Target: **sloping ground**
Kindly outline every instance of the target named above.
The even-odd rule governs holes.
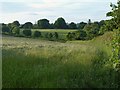
[[[109,45],[109,44],[104,43],[104,41],[107,42],[112,40],[107,38],[108,36],[111,37],[112,33],[113,32],[109,32],[101,36],[96,38],[96,39],[89,41],[69,41],[65,43],[47,41],[43,40],[26,38],[12,37],[3,37],[3,54],[2,52],[3,60],[3,87],[6,88],[13,88],[24,87],[31,88],[29,87],[40,88],[91,88],[103,88],[116,87],[115,76],[115,74],[112,68],[108,62],[111,55],[111,49]]]
[[[104,35],[96,37],[96,38],[93,39],[96,41],[98,41],[104,43],[110,43],[111,42],[113,38],[114,32],[110,31],[108,33],[107,31]]]
[[[80,43],[93,42],[97,42],[97,41],[105,44],[106,43],[104,42],[109,43],[112,41],[114,32],[110,31],[108,32],[107,32],[103,35],[95,37],[94,39],[87,41],[78,41],[80,40],[73,41],[69,41],[73,43],[73,42],[76,43]]]

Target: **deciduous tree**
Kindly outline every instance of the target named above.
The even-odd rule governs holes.
[[[68,27],[65,21],[61,16],[60,18],[59,18],[55,21],[54,25],[56,29],[67,29]]]
[[[50,25],[49,20],[45,19],[41,19],[40,21],[39,19],[37,23],[39,28],[42,29],[49,29],[50,27]]]

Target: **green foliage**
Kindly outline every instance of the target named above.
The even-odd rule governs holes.
[[[113,53],[113,55],[111,59],[111,60],[114,64],[114,68],[117,69],[115,70],[120,72],[120,29],[113,31],[115,32],[112,44],[113,51],[112,49]]]
[[[19,29],[20,24],[19,21],[14,21],[13,23],[9,23],[8,26],[10,29],[11,30],[10,35],[18,36],[20,32],[20,27]]]
[[[50,29],[54,29],[55,27],[53,23],[50,24]]]
[[[114,31],[112,30],[117,28],[115,23],[114,19],[110,19],[112,20],[107,20],[105,23],[106,31]]]
[[[52,39],[53,38],[53,34],[51,33],[49,33],[48,36],[49,39]]]
[[[35,23],[33,26],[33,29],[38,29],[38,24]]]
[[[113,31],[113,27],[116,28],[115,24],[112,19],[111,20],[107,20],[103,22],[100,22],[100,26],[101,26],[99,31],[99,35],[103,35],[105,32],[109,31]]]
[[[22,31],[23,35],[27,37],[30,37],[32,33],[31,29],[25,29],[23,30]]]
[[[76,38],[76,36],[74,32],[69,32],[66,37],[67,37],[68,40],[75,40]]]
[[[12,24],[18,27],[20,26],[20,25],[19,21],[14,21]]]
[[[116,77],[117,84],[118,86],[116,87],[120,88],[120,78],[119,80],[120,72],[120,29],[118,29],[113,32],[115,32],[112,44],[112,49],[113,53],[112,58],[109,59],[112,61],[112,62],[114,70],[117,72]]]
[[[7,25],[3,24],[2,25],[2,33],[5,34],[10,34],[11,31]]]
[[[87,23],[83,22],[79,23],[78,22],[77,27],[78,29],[82,30]]]
[[[53,35],[52,40],[56,40],[55,41],[57,40],[58,41],[62,40],[60,41],[65,41],[66,39],[66,35],[67,37],[68,32],[77,32],[79,30],[64,29],[66,30],[60,29],[32,29],[32,32],[36,31],[36,30],[41,32],[42,36],[42,39],[48,39],[49,37],[49,35],[47,34],[52,33]]]
[[[77,27],[75,23],[73,22],[71,22],[68,26],[69,29],[77,29]]]
[[[116,79],[118,87],[119,89],[120,87],[120,78],[119,80],[120,72],[120,1],[118,0],[117,5],[113,4],[109,5],[112,7],[112,11],[107,13],[108,16],[112,16],[112,19],[108,22],[113,24],[110,24],[110,25],[113,30],[115,29],[114,33],[115,32],[114,38],[112,44],[113,50],[113,54],[111,59],[110,59],[112,62],[114,68],[117,72]]]
[[[37,23],[39,28],[42,29],[49,29],[50,27],[49,20],[45,19],[41,19],[40,21],[39,19]]]
[[[99,23],[99,25],[100,27],[104,25],[105,25],[105,20],[101,20]]]
[[[20,28],[16,26],[16,27],[13,28],[12,33],[14,36],[18,36],[20,32]]]
[[[80,29],[79,34],[78,40],[85,40],[87,36],[86,32],[82,30],[81,31]]]
[[[58,40],[59,38],[59,36],[57,32],[46,32],[44,37],[42,38],[45,38],[51,41],[51,40],[54,41]]]
[[[103,27],[101,27],[99,31],[99,35],[103,35],[105,32],[105,28]]]
[[[15,26],[13,23],[8,23],[8,26],[11,31],[12,34],[12,31]]]
[[[112,7],[112,11],[107,13],[108,16],[112,16],[113,18],[111,20],[112,23],[115,23],[113,25],[111,24],[112,25],[112,29],[116,29],[113,41],[112,45],[113,49],[113,55],[111,59],[113,61],[115,70],[119,72],[120,72],[120,0],[119,2],[118,0],[117,5],[111,4],[110,6]],[[119,83],[120,85],[120,82]]]
[[[46,32],[48,33],[45,33],[45,38],[47,38],[49,40],[54,40],[52,39],[56,38],[54,33],[50,32]]]
[[[39,31],[34,31],[33,33],[33,37],[41,37],[41,32]]]
[[[48,38],[48,33],[49,35],[48,31],[46,34],[45,32],[45,38]]]
[[[67,29],[68,27],[64,19],[63,18],[59,18],[55,21],[54,25],[56,29]]]
[[[87,36],[86,32],[82,30],[74,32],[69,32],[66,37],[67,37],[68,40],[86,40],[86,36]]]
[[[87,37],[88,39],[92,39],[94,37],[93,32],[92,25],[87,24],[84,28],[83,30],[86,31]]]
[[[55,32],[53,37],[56,39],[60,38],[59,37],[58,33],[56,32]]]
[[[99,35],[99,31],[100,27],[99,29],[99,24],[94,23],[90,23],[86,25],[83,30],[86,31],[87,35],[88,40],[89,39],[92,39],[97,36]]]
[[[33,28],[33,24],[30,22],[26,22],[22,27],[22,28],[27,29],[32,29]]]
[[[94,22],[93,24],[89,18],[88,24],[83,22],[79,23],[80,24],[76,24],[73,22],[69,23],[71,24],[66,24],[65,20],[63,19],[65,18],[58,18],[53,25],[53,23],[50,24],[49,21],[50,20],[44,19],[37,20],[39,21],[33,25],[31,22],[26,22],[25,24],[21,25],[20,25],[18,21],[14,21],[13,23],[9,23],[8,26],[9,27],[11,31],[16,31],[12,29],[14,29],[14,27],[20,27],[22,29],[29,29],[33,28],[37,30],[38,28],[42,29],[46,29],[51,28],[51,31],[53,32],[55,30],[52,30],[52,29],[56,28],[61,30],[62,34],[60,34],[59,33],[60,38],[58,39],[66,39],[66,35],[69,33],[64,33],[63,35],[63,32],[64,30],[61,29],[63,29],[66,29],[67,31],[67,28],[72,29],[76,29],[78,28],[79,30],[83,30],[83,32],[75,33],[70,34],[72,35],[68,35],[68,37],[71,36],[69,37],[73,39],[73,37],[75,41],[75,39],[80,40],[88,40],[92,39],[97,36],[101,34],[102,32],[103,31],[99,32],[100,27],[104,24],[104,20],[103,20],[99,22]],[[49,35],[45,35],[45,33],[42,35],[45,36],[47,38],[49,38]],[[83,34],[84,36],[86,31],[87,36],[85,37],[84,38]],[[57,38],[55,35],[53,35],[54,39]],[[20,35],[23,36],[27,36],[25,35]]]

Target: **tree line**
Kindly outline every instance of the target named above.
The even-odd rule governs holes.
[[[106,20],[102,20],[99,22],[92,22],[90,18],[86,24],[86,22],[82,22],[78,23],[77,24],[73,22],[69,23],[66,23],[65,19],[61,17],[59,18],[53,23],[49,23],[49,20],[45,19],[41,19],[37,21],[38,22],[34,24],[30,22],[27,22],[23,24],[20,24],[19,21],[15,21],[11,23],[5,24],[3,22],[2,27],[2,32],[3,34],[7,34],[11,35],[18,36],[21,31],[23,30],[23,33],[26,37],[26,35],[29,36],[25,33],[29,33],[27,34],[31,35],[30,30],[33,29],[76,29],[79,31],[72,33],[73,32],[69,32],[67,36],[66,36],[68,40],[75,40],[73,39],[80,40],[89,40],[99,35],[105,34],[104,33],[103,28],[104,24],[108,21]]]
[[[15,21],[11,23],[5,24],[4,23],[2,24],[3,26],[6,25],[9,29],[13,29],[14,26],[16,26],[23,29],[83,29],[84,27],[87,23],[85,22],[76,23],[72,22],[70,23],[66,23],[65,19],[61,17],[59,18],[53,23],[49,23],[49,20],[47,19],[41,19],[37,21],[38,22],[34,24],[31,22],[27,22],[23,24],[20,24],[19,21]],[[98,23],[102,24],[100,23],[102,22],[103,24],[104,20],[103,20],[99,22],[95,22]],[[89,19],[88,23],[91,23],[91,20]]]
[[[80,29],[87,23],[83,22],[82,22],[78,24],[77,24],[73,22],[69,23],[69,24],[65,22],[67,21],[63,20],[65,19],[61,17],[59,18],[54,22],[56,23],[49,23],[49,20],[45,19],[41,19],[37,21],[38,22],[34,24],[30,22],[27,22],[23,24],[20,24],[19,21],[15,21],[11,23],[6,24],[6,26],[7,26],[11,29],[15,26],[17,26],[24,29]]]
[[[102,35],[107,31],[113,31],[113,28],[116,28],[116,26],[113,19],[107,20],[102,20],[98,22],[99,21],[93,22],[89,18],[88,22],[84,22],[76,23],[72,22],[70,23],[66,23],[65,19],[61,17],[57,19],[54,23],[50,23],[48,19],[41,19],[39,20],[34,24],[30,22],[27,22],[23,24],[20,24],[19,21],[15,21],[11,23],[5,24],[3,22],[2,27],[2,32],[3,34],[7,34],[15,36],[19,36],[21,32],[22,34],[22,36],[26,36],[28,37],[32,36],[32,35],[36,37],[41,36],[41,32],[36,31],[32,34],[31,28],[32,29],[60,29],[76,29],[79,31],[73,32],[69,32],[66,36],[67,39],[70,40],[90,40],[97,36]],[[47,36],[46,34],[46,38],[47,37],[55,36],[49,33],[47,34],[51,36]],[[111,12],[107,13],[107,16],[110,16],[111,14]],[[55,32],[55,33],[59,34],[56,32]]]

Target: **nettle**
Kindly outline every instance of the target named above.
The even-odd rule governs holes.
[[[111,59],[113,61],[113,65],[116,71],[120,71],[120,28],[116,30],[115,29],[114,39],[113,37],[112,46],[113,50],[111,51],[113,51],[113,55]]]
[[[120,72],[120,0],[118,0],[117,5],[113,4],[109,5],[112,7],[112,11],[107,13],[107,16],[111,16],[113,18],[111,19],[114,24],[113,26],[112,24],[112,28],[113,28],[115,33],[114,36],[112,44],[113,51],[113,55],[111,59],[113,61],[113,65],[115,69],[115,70]]]

